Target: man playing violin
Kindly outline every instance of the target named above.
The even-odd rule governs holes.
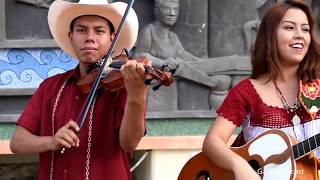
[[[89,93],[82,93],[77,85],[77,81],[88,73],[87,69],[105,56],[112,42],[126,8],[128,4],[121,2],[108,4],[107,0],[82,0],[78,3],[71,3],[60,0],[56,0],[51,4],[48,14],[48,21],[51,33],[61,49],[69,55],[78,59],[80,63],[76,68],[65,73],[53,76],[42,82],[37,90],[33,95],[17,122],[17,126],[10,143],[12,152],[22,154],[40,154],[40,159],[38,179],[82,179],[115,179],[124,180],[131,179],[128,155],[134,150],[145,133],[145,127],[146,97],[148,88],[143,82],[145,71],[143,64],[136,61],[129,61],[121,67],[120,72],[123,77],[125,88],[111,92],[104,89],[98,89],[83,126],[79,125],[78,116]],[[135,12],[131,9],[115,46],[113,55],[119,54],[123,48],[131,49],[135,42],[138,31],[138,21]]]

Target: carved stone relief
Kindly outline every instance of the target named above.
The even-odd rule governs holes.
[[[181,42],[178,32],[181,34],[189,32],[178,28],[174,28],[181,8],[180,3],[184,2],[184,5],[189,4],[190,6],[183,7],[193,7],[194,4],[199,2],[188,1],[170,0],[155,0],[154,11],[155,17],[155,21],[143,27],[140,32],[136,46],[136,55],[143,55],[148,57],[152,62],[154,66],[160,67],[164,65],[170,68],[176,68],[176,72],[175,76],[177,77],[176,85],[168,88],[163,88],[156,92],[150,92],[148,102],[149,109],[155,111],[182,110],[194,110],[215,108],[221,102],[228,91],[232,80],[229,74],[215,74],[213,64],[222,64],[227,65],[221,68],[228,71],[236,69],[234,64],[224,64],[224,60],[229,58],[207,58],[207,53],[201,58],[188,51]],[[192,35],[196,36],[203,32],[207,22],[200,22],[201,26]],[[197,17],[197,15],[183,8],[184,16],[193,16]],[[179,23],[181,28],[184,24],[185,18]],[[193,42],[189,42],[189,47],[196,46]],[[209,66],[213,70],[207,70]],[[201,11],[198,6],[198,11]]]
[[[256,37],[257,32],[262,18],[266,11],[275,1],[276,0],[256,0],[255,2],[255,6],[257,13],[256,18],[252,20],[250,20],[244,23],[243,28],[244,46],[245,55],[246,54],[250,55],[251,48],[253,44]]]
[[[318,0],[309,0],[311,1],[310,4],[311,7],[317,19],[318,25],[318,33],[320,36],[320,1]]]
[[[15,0],[22,3],[24,3],[29,4],[37,7],[48,8],[49,8],[50,4],[55,0]],[[63,0],[66,1],[73,2],[77,2],[80,0]]]

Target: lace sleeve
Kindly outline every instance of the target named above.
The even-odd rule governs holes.
[[[246,98],[247,88],[243,87],[244,83],[240,83],[240,84],[231,89],[229,93],[222,104],[217,110],[217,114],[233,122],[235,125],[240,126],[243,124],[245,118],[249,112],[250,107],[249,106],[248,100]]]

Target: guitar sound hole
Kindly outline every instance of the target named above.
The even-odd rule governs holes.
[[[258,162],[259,161],[253,160],[252,160],[248,161],[248,162],[253,169],[259,174],[263,173],[263,168],[261,168],[261,167]]]
[[[196,180],[213,180],[210,176],[209,172],[205,170],[203,170],[199,172],[196,177]]]

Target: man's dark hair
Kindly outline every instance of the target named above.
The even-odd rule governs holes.
[[[91,15],[93,16],[97,16],[102,18],[106,20],[109,26],[110,30],[110,34],[114,32],[115,32],[113,24],[107,19],[101,16],[95,15]],[[92,16],[90,15],[82,15],[84,16],[79,16],[73,19],[71,23],[70,24],[70,31],[73,31],[75,21],[81,17],[86,16]]]

